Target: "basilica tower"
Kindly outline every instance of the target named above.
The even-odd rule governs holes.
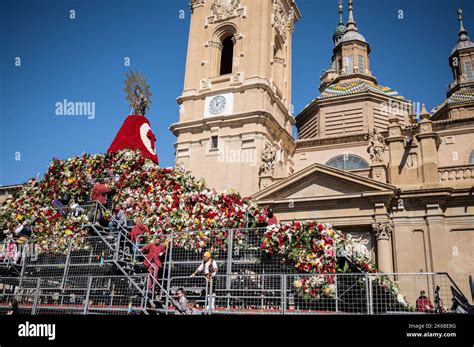
[[[467,118],[472,117],[474,110],[474,74],[473,70],[474,62],[474,42],[472,42],[464,26],[462,14],[462,9],[458,9],[458,13],[459,29],[457,42],[449,57],[449,64],[451,68],[453,76],[453,82],[449,84],[446,100],[432,110],[432,116],[433,120],[439,120]]]
[[[177,138],[175,146],[176,163],[182,163],[197,178],[204,178],[208,185],[218,190],[235,189],[245,195],[249,195],[270,184],[276,179],[288,176],[293,170],[291,160],[295,147],[291,134],[294,120],[291,114],[291,72],[292,38],[294,24],[301,16],[294,0],[190,0],[191,18],[185,76],[184,89],[177,101],[180,106],[179,121],[169,127]]]

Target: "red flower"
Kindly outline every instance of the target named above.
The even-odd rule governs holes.
[[[329,237],[324,237],[324,241],[328,244],[331,245],[333,244],[333,239]]]

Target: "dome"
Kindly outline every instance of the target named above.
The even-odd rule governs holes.
[[[451,55],[457,51],[469,48],[473,48],[474,47],[474,43],[468,39],[467,40],[459,41],[458,42],[451,52]]]
[[[356,31],[347,31],[343,36],[339,43],[346,42],[354,40],[360,41],[366,43],[368,43],[367,42],[363,35]]]
[[[337,40],[336,39],[341,37],[345,34],[346,30],[346,26],[343,24],[339,24],[336,28],[336,29],[333,35],[333,40]]]

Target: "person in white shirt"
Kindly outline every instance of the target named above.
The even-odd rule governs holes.
[[[213,310],[215,302],[215,295],[213,292],[213,279],[216,275],[218,270],[217,262],[213,259],[210,251],[206,251],[203,256],[203,260],[196,270],[191,276],[192,277],[199,273],[203,273],[207,279],[206,290],[207,291],[210,305],[207,306],[207,309]]]
[[[191,276],[192,277],[199,273],[203,273],[204,275],[208,280],[209,281],[217,274],[218,268],[216,261],[212,258],[212,254],[208,251],[206,251],[203,256],[203,260],[202,262],[196,270]]]

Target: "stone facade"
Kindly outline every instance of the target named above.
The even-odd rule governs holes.
[[[293,25],[301,16],[294,0],[202,0],[194,2],[190,31],[184,90],[178,101],[181,107],[179,122],[170,127],[177,137],[175,158],[217,190],[233,188],[253,197],[262,206],[271,205],[280,221],[313,220],[330,223],[345,232],[365,239],[379,267],[386,272],[448,272],[470,300],[469,276],[474,276],[474,83],[472,68],[474,61],[474,45],[468,37],[460,15],[460,30],[457,44],[449,58],[454,80],[447,95],[447,99],[430,113],[424,107],[417,120],[410,102],[388,87],[379,85],[370,67],[370,46],[356,25],[352,0],[346,25],[342,24],[342,10],[340,6],[340,22],[333,37],[334,47],[329,67],[321,76],[320,94],[294,118],[290,115],[291,95],[291,45]],[[232,73],[219,75],[218,68],[223,50],[223,36],[233,34]],[[224,109],[221,115],[209,114],[209,97],[232,94],[225,102],[233,102],[232,110]],[[401,284],[408,296],[416,296],[423,284]],[[251,152],[252,162],[242,162],[244,152]],[[292,124],[298,128],[298,140],[291,136]],[[231,158],[226,151],[235,154]]]

